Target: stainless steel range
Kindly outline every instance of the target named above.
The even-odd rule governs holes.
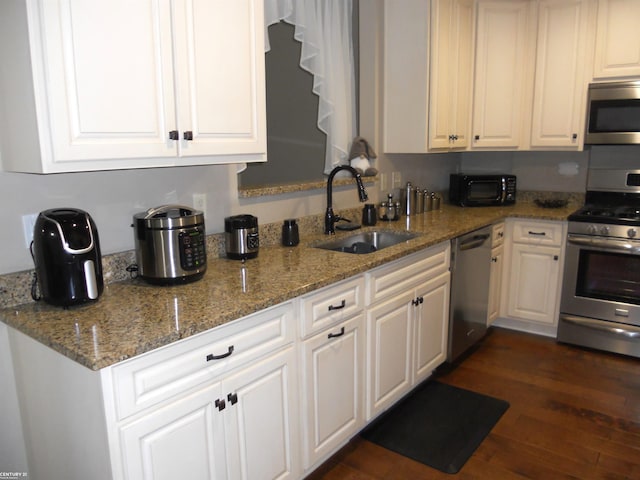
[[[591,169],[589,173],[585,205],[569,217],[568,232],[562,295],[557,340],[564,342],[633,356],[640,357],[640,170],[602,169]]]

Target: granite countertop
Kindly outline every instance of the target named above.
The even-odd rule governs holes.
[[[117,282],[105,286],[104,294],[95,303],[64,309],[38,301],[0,310],[0,320],[90,369],[97,370],[226,323],[366,271],[380,265],[508,217],[531,218],[541,220],[564,220],[579,206],[571,203],[565,208],[545,209],[528,202],[521,202],[513,206],[502,207],[462,208],[444,204],[441,210],[401,218],[398,222],[381,222],[367,229],[387,229],[420,233],[419,237],[368,255],[356,255],[313,248],[314,244],[329,239],[325,235],[301,230],[301,243],[295,247],[268,246],[260,248],[258,257],[244,262],[222,258],[209,258],[207,272],[201,280],[189,284],[167,287],[152,286],[138,279]],[[354,232],[344,232],[337,235],[348,235]]]

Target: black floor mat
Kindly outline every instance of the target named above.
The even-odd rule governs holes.
[[[457,473],[491,430],[509,406],[508,402],[490,397],[435,381],[427,381],[386,413],[361,432],[362,437],[383,447],[447,473]]]

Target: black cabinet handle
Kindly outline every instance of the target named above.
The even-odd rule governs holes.
[[[414,300],[412,300],[412,305],[417,306],[420,304],[422,304],[424,302],[424,298],[421,296],[419,297],[418,297]]]
[[[577,139],[578,135],[577,133],[573,133],[572,135],[572,139],[575,140]]]
[[[226,404],[224,399],[216,399],[214,404],[216,408],[218,408],[220,412],[226,408]]]
[[[193,132],[191,131],[185,131],[183,135],[184,140],[191,141],[193,140]]]
[[[554,255],[554,258],[553,256],[554,261],[558,261],[559,260],[559,256],[558,255]]]
[[[329,339],[334,338],[340,337],[340,336],[344,335],[345,331],[345,329],[346,328],[342,327],[339,333],[335,334],[333,333],[329,333],[328,336]]]
[[[480,140],[480,136],[479,135],[475,135],[474,138],[476,141]]]
[[[173,130],[169,132],[169,139],[172,140],[178,140],[179,138],[179,133],[177,130]]]
[[[491,262],[496,263],[498,262],[498,258],[496,257],[492,257],[491,260]]]
[[[529,236],[530,235],[539,236],[546,236],[546,232],[538,232],[528,231]]]
[[[339,306],[330,305],[328,308],[329,311],[343,309],[341,308],[345,308],[346,304],[346,300],[345,302],[344,298]]]
[[[229,401],[231,405],[235,405],[238,401],[238,398],[237,393],[232,393],[234,394],[229,393],[227,396],[227,400]]]
[[[206,361],[216,360],[223,359],[230,356],[234,351],[234,346],[229,346],[228,349],[229,350],[225,353],[220,355],[216,355],[210,354],[206,356]]]

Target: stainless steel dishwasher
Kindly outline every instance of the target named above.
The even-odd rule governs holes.
[[[452,244],[450,314],[447,362],[452,363],[484,336],[486,331],[489,296],[489,287],[491,252],[491,238],[492,226],[487,226],[451,240]]]

